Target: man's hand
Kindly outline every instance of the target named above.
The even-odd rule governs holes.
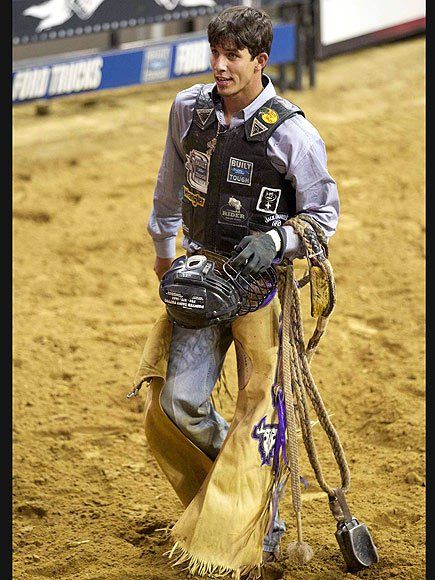
[[[234,250],[239,253],[231,261],[232,265],[236,267],[242,267],[242,274],[246,275],[251,274],[256,274],[265,270],[271,266],[273,261],[277,254],[277,250],[273,238],[268,234],[255,235],[245,236]]]
[[[160,282],[164,274],[170,267],[174,259],[175,258],[164,258],[156,257],[154,265],[154,270]]]

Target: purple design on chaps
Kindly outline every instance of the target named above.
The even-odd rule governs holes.
[[[279,465],[279,457],[281,453],[285,464],[288,466],[288,461],[286,453],[286,415],[284,393],[280,387],[274,398],[273,404],[277,411],[278,419],[277,432],[274,456],[274,469],[275,473],[278,473]]]
[[[278,424],[266,424],[266,415],[254,426],[251,437],[259,441],[258,447],[262,460],[262,465],[271,465],[272,457],[273,459],[275,445],[278,428]]]

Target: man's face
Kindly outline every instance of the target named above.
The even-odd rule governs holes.
[[[249,96],[255,84],[261,76],[261,67],[259,62],[263,57],[260,55],[253,59],[247,48],[241,49],[234,48],[218,46],[211,46],[210,64],[214,75],[218,94],[223,97],[231,97],[237,95],[242,96],[245,94]]]

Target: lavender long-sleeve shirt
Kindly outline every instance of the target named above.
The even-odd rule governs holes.
[[[322,226],[328,238],[336,231],[339,213],[339,199],[336,183],[328,172],[325,145],[317,130],[303,115],[295,115],[282,123],[272,134],[267,145],[267,157],[278,172],[285,174],[286,179],[290,180],[296,192],[296,213],[308,213]],[[182,223],[181,212],[182,186],[185,181],[185,154],[181,144],[190,127],[197,95],[202,85],[198,84],[178,93],[171,107],[165,148],[154,192],[153,205],[147,228],[153,240],[157,257],[170,258],[175,257],[175,242],[177,233]],[[231,117],[229,128],[236,127],[248,120],[260,107],[277,93],[270,79],[263,74],[264,89],[257,98],[246,107]],[[286,226],[286,253],[291,257],[302,256],[299,238],[290,226]],[[216,114],[221,125],[226,126],[222,103],[216,105]],[[183,247],[190,250],[199,249],[198,245],[188,238],[184,236]]]

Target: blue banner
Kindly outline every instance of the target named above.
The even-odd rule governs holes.
[[[207,73],[211,70],[209,62],[210,51],[207,36],[188,35],[168,42],[156,42],[139,48],[98,52],[65,58],[52,57],[36,61],[18,64],[13,72],[13,104],[40,99],[47,99],[79,93],[142,84],[161,82],[176,78]],[[294,62],[296,57],[296,28],[294,24],[276,24],[274,28],[274,38],[269,63],[273,65]]]

